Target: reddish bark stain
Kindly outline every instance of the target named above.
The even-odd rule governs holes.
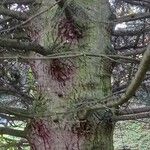
[[[38,136],[38,139],[42,140],[43,146],[44,146],[43,149],[46,150],[51,149],[51,145],[53,142],[51,135],[51,133],[49,129],[47,127],[45,123],[41,120],[34,120],[31,125],[32,129],[32,138],[31,145],[33,150],[37,150],[37,145],[34,144],[38,142],[37,139]],[[41,141],[40,142],[41,144]]]
[[[61,128],[61,132],[58,131],[60,130],[55,130],[54,132],[54,127],[53,129],[51,125],[50,127],[48,123],[47,125],[47,120],[46,122],[41,119],[36,120],[35,118],[31,123],[31,130],[29,138],[30,140],[31,149],[34,150],[55,150],[53,149],[60,150],[58,149],[67,150],[80,150],[81,145],[83,142],[84,138],[84,134],[79,134],[77,130],[77,133],[71,132],[73,131],[69,129],[71,128],[66,124],[65,128]],[[86,130],[85,127],[86,125],[84,124],[81,130],[79,131]],[[62,149],[61,147],[62,145]]]
[[[79,39],[83,38],[83,34],[80,26],[73,21],[74,20],[69,20],[65,18],[61,19],[58,25],[58,37],[60,37],[61,41],[63,41],[67,43],[75,43],[79,41]]]
[[[90,135],[92,127],[91,124],[86,120],[83,119],[79,120],[79,122],[74,124],[72,127],[72,131],[73,133],[78,135],[78,138],[83,137],[81,136],[88,137]]]
[[[63,86],[65,86],[67,81],[72,79],[72,75],[74,74],[75,68],[73,64],[73,62],[69,61],[65,62],[67,61],[65,61],[57,59],[53,59],[50,65],[49,73],[50,73],[53,79],[57,81]],[[61,94],[60,97],[62,96]]]

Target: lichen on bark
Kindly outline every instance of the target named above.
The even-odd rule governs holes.
[[[30,62],[36,78],[38,86],[38,91],[44,95],[44,97],[41,101],[46,100],[41,118],[39,112],[39,117],[31,121],[31,125],[29,129],[30,133],[28,136],[31,144],[35,146],[31,149],[41,150],[60,149],[64,150],[69,149],[96,150],[113,150],[113,125],[111,121],[107,122],[100,120],[99,122],[95,121],[93,113],[87,118],[83,118],[81,117],[84,110],[86,111],[86,107],[90,107],[86,104],[91,100],[99,101],[104,97],[111,94],[111,73],[108,67],[111,62],[103,58],[87,57],[83,56],[78,58],[73,58],[45,60],[38,60]],[[71,48],[72,52],[84,52],[96,54],[103,54],[107,55],[110,51],[109,47],[111,47],[110,35],[107,29],[110,12],[109,2],[105,0],[95,0],[91,2],[84,0],[76,2],[82,4],[82,6],[91,8],[93,12],[90,11],[91,15],[85,25],[86,27],[83,33],[76,29],[72,23],[77,22],[83,23],[72,17],[73,22],[65,22],[70,31],[66,30],[67,33],[61,31],[61,35],[55,35],[52,39],[51,34],[52,29],[50,21],[55,11],[50,11],[40,16],[39,22],[33,23],[39,31],[38,42],[43,46],[47,48],[50,44],[50,42],[54,42],[56,38],[61,38],[56,42],[60,42],[64,44],[62,47],[68,47],[68,52]],[[83,102],[85,102],[84,108],[81,110],[77,108],[78,104]],[[46,144],[43,135],[46,127],[48,140]],[[56,53],[59,52],[65,53],[64,48],[58,50],[52,51]],[[41,108],[42,102],[41,105],[37,105],[38,101],[35,100],[35,106]],[[82,33],[85,36],[78,36]],[[37,127],[40,124],[42,128]],[[39,9],[43,10],[43,6]],[[74,37],[76,39],[69,40]],[[76,36],[73,34],[79,34]],[[50,115],[50,121],[48,118]]]

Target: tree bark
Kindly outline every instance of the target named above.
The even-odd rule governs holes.
[[[83,150],[113,150],[113,125],[108,123],[103,123],[92,126],[94,127],[90,126],[87,122],[80,122],[76,123],[76,126],[70,126],[70,123],[66,122],[61,122],[61,124],[57,123],[48,122],[42,119],[40,120],[41,119],[37,120],[33,120],[33,121],[30,128],[31,130],[29,140],[31,147],[32,150]]]
[[[107,150],[113,150],[113,134],[114,124],[109,120],[105,120],[105,110],[101,110],[100,112],[93,112],[97,113],[100,119],[95,118],[92,112],[87,118],[84,117],[86,110],[90,108],[89,102],[94,99],[96,101],[106,96],[111,94],[111,61],[105,58],[92,58],[83,56],[80,58],[62,58],[47,60],[35,60],[29,62],[34,73],[37,83],[37,97],[34,103],[33,111],[37,117],[29,122],[27,129],[28,135],[28,139],[33,150]],[[64,30],[55,30],[56,35],[52,38],[51,30],[52,31],[51,19],[54,14],[55,10],[46,13],[36,20],[32,24],[38,35],[33,35],[33,40],[39,43],[47,49],[52,41],[57,37],[59,42],[65,43],[63,47],[59,50],[55,50],[54,53],[63,52],[70,50],[74,52],[89,52],[95,54],[112,54],[109,29],[109,23],[110,11],[109,2],[105,0],[96,0],[94,1],[80,0],[76,2],[86,7],[90,7],[93,11],[85,12],[90,14],[89,20],[82,20],[83,18],[69,17],[70,21],[64,14],[58,23]],[[85,31],[81,31],[79,26],[83,23],[86,27]],[[75,28],[78,22],[79,28]],[[42,4],[40,10],[44,9]],[[31,55],[37,56],[37,54],[33,53]],[[63,28],[62,25],[64,25],[68,28]],[[38,54],[39,58],[43,56]],[[71,32],[73,34],[66,34]],[[47,1],[43,0],[43,3]]]

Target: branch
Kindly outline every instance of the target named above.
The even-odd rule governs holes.
[[[135,120],[145,118],[150,118],[150,112],[143,112],[145,113],[141,113],[128,115],[117,116],[113,117],[113,120],[116,121],[131,120]]]
[[[146,112],[149,112],[150,111],[150,107],[148,105],[147,107],[137,108],[131,109],[121,110],[117,113],[120,115],[134,114]]]
[[[64,5],[66,5],[66,0],[56,0],[56,2],[58,2],[58,5],[60,8],[64,8],[65,15],[68,20],[73,20],[73,18],[67,6]],[[65,8],[64,7],[65,7]]]
[[[126,94],[123,94],[120,100],[115,102],[110,103],[112,102],[110,102],[106,103],[108,107],[109,105],[109,107],[112,106],[116,106],[121,105],[127,102],[135,93],[137,89],[138,89],[142,82],[146,73],[150,68],[150,43],[147,48],[147,49],[144,54],[141,62],[139,66],[138,70],[135,75],[134,79],[132,80],[125,93]]]
[[[1,25],[5,24],[11,20],[13,19],[9,17],[5,17],[5,19],[0,19],[0,25]]]
[[[120,91],[127,91],[125,90],[128,86],[128,83],[124,84],[119,86],[117,86],[114,88],[112,90],[113,93]],[[147,80],[150,78],[148,75],[144,80],[146,81]],[[145,84],[146,83],[141,83],[141,86],[144,86]]]
[[[24,131],[20,130],[11,129],[11,128],[0,127],[0,135],[6,134],[9,135],[19,137],[26,138],[26,135]]]
[[[122,60],[121,63],[124,62],[139,63],[140,61],[141,60],[129,57],[117,55],[110,55],[100,54],[100,55],[89,53],[83,53],[73,52],[75,53],[71,52],[67,52],[65,53],[59,53],[48,55],[45,57],[27,57],[19,56],[19,55],[16,57],[0,57],[0,60],[8,59],[11,60],[21,59],[26,60],[48,60],[52,59],[65,58],[72,58],[85,56],[90,57],[96,57],[98,58],[103,57],[112,61],[119,62],[117,63],[121,62],[116,60]]]
[[[19,88],[17,86],[13,87],[8,85],[4,87],[2,85],[0,88],[0,93],[5,93],[13,95],[19,97],[24,103],[28,104],[32,104],[32,103],[34,99],[35,98],[33,98],[19,90]]]
[[[115,23],[120,23],[124,22],[135,21],[141,19],[149,18],[150,17],[150,13],[140,13],[136,14],[133,14],[121,17],[114,20]]]
[[[149,1],[139,0],[123,0],[123,1],[132,5],[145,6],[143,7],[150,8],[150,4]]]
[[[22,147],[25,147],[30,146],[29,143],[25,142],[27,143],[21,142],[23,141],[16,142],[12,141],[14,142],[11,142],[7,144],[2,144],[1,143],[0,148],[5,149],[3,148],[8,149],[9,149],[13,147],[18,147],[19,150],[21,146]]]
[[[142,29],[133,31],[125,30],[126,31],[119,30],[113,31],[112,34],[114,36],[133,36],[145,33],[145,32],[149,32],[150,31],[150,27],[147,27],[147,28],[140,30]]]
[[[31,4],[37,1],[35,0],[1,0],[0,5],[5,4],[5,5],[16,4],[14,3],[19,4],[25,4],[23,5]]]
[[[25,40],[29,42],[30,41],[32,40],[30,38],[26,32],[17,32],[19,33],[14,33],[13,35],[9,33],[8,33],[1,35],[1,40],[2,38],[7,39],[12,39],[13,37],[14,40],[23,41],[24,40],[25,42]]]
[[[85,110],[86,109],[85,117],[86,116],[88,116],[89,112],[90,112],[101,109],[101,108],[105,108],[118,107],[118,106],[123,104],[127,102],[135,93],[138,88],[141,84],[147,71],[148,71],[150,67],[149,63],[150,65],[150,44],[149,44],[146,51],[145,52],[143,56],[143,58],[139,66],[137,73],[136,73],[134,78],[131,82],[126,91],[125,94],[122,95],[120,99],[121,100],[118,100],[119,98],[115,96],[107,97],[99,100],[99,104],[98,102],[94,103],[92,103],[92,106],[86,106],[88,107],[83,109]]]
[[[12,48],[21,50],[25,50],[26,52],[33,51],[42,55],[46,55],[50,53],[48,50],[46,50],[41,46],[34,43],[26,42],[22,42],[17,40],[11,39],[0,38],[0,46],[3,47],[8,48]]]
[[[33,118],[33,116],[26,110],[17,108],[7,107],[1,104],[0,105],[0,113],[12,115],[23,118]]]
[[[3,15],[9,16],[14,18],[20,20],[24,21],[28,19],[27,15],[23,13],[11,10],[3,8],[4,7],[0,7],[0,14]]]
[[[145,48],[146,46],[145,45],[137,46],[136,46],[132,43],[133,44],[121,47],[115,47],[114,49],[118,51],[120,51],[130,49],[136,49]]]
[[[125,56],[131,56],[132,55],[137,56],[135,55],[143,54],[145,51],[145,49],[139,49],[139,50],[127,52],[122,55]]]
[[[19,121],[23,121],[29,119],[24,117],[18,116],[12,116],[1,113],[0,112],[0,116],[2,119],[6,119],[8,121],[17,121],[15,120]]]
[[[20,24],[17,25],[8,29],[3,29],[5,30],[0,31],[0,33],[3,33],[7,31],[7,32],[10,31],[11,31],[20,27],[27,24],[28,23],[39,16],[43,14],[54,7],[55,5],[56,7],[56,5],[59,1],[55,3],[51,6],[37,13],[30,17],[26,20]]]

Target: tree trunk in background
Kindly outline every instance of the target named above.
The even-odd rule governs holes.
[[[92,100],[98,101],[104,97],[111,94],[111,72],[110,70],[111,64],[110,60],[103,58],[81,56],[83,57],[64,58],[60,58],[48,60],[37,60],[29,62],[35,75],[37,82],[37,97],[34,103],[33,111],[37,117],[28,124],[28,138],[33,150],[113,150],[113,133],[114,125],[109,121],[99,120],[95,117],[95,113],[101,118],[103,118],[106,110],[103,110],[89,114],[88,118],[83,117],[86,109],[90,107],[90,105],[80,105],[80,103],[84,104]],[[86,28],[83,32],[82,38],[78,39],[74,39],[70,42],[68,37],[64,37],[67,35],[61,35],[60,41],[61,40],[70,46],[68,50],[67,46],[60,49],[59,52],[64,52],[71,49],[72,52],[85,52],[99,55],[111,53],[111,48],[110,35],[108,31],[109,26],[108,19],[111,14],[108,0],[96,0],[92,1],[84,0],[77,0],[76,2],[82,4],[85,8],[90,7],[92,11],[89,10],[90,18],[86,20],[74,17],[74,21],[80,24],[86,24]],[[51,19],[55,12],[55,8],[39,17],[32,23],[33,31],[33,40],[48,48],[52,40],[52,30]],[[67,19],[63,17],[59,24],[64,24]],[[42,5],[39,10],[44,10],[46,6]],[[68,26],[73,26],[71,21],[69,20]],[[41,56],[32,53],[31,56]],[[47,0],[43,0],[43,4],[47,2]],[[58,53],[58,51],[54,51],[54,53]]]

